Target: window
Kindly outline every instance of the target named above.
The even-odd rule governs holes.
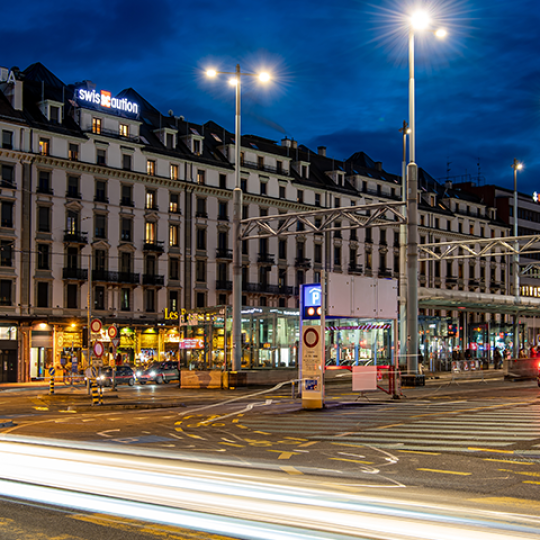
[[[13,131],[3,130],[2,133],[2,148],[7,149],[13,149]]]
[[[217,270],[216,274],[217,281],[223,283],[228,280],[227,279],[227,273],[228,265],[225,263],[218,263],[217,266]]]
[[[372,242],[372,229],[369,227],[368,226],[365,230],[365,242],[370,243]]]
[[[199,155],[200,155],[201,151],[201,141],[197,140],[194,140],[193,143],[193,150],[194,154]]]
[[[350,269],[352,270],[356,270],[357,262],[357,249],[355,248],[350,248],[349,251],[349,259]]]
[[[146,289],[145,292],[145,311],[148,312],[155,312],[156,308],[156,303],[155,301],[156,297],[156,293],[155,289]]]
[[[306,165],[302,165],[301,169],[302,173],[301,176],[304,178],[308,178],[308,167]]]
[[[243,178],[241,180],[241,188],[242,192],[247,192],[247,179]]]
[[[304,202],[304,194],[303,190],[299,190],[301,189],[297,190],[297,202],[302,203]]]
[[[379,231],[380,237],[380,242],[379,240],[380,245],[387,245],[386,233],[386,229],[381,228]]]
[[[219,201],[218,204],[218,220],[228,220],[228,203],[225,201]]]
[[[119,124],[119,135],[122,137],[128,137],[129,135],[129,126],[125,124]]]
[[[341,267],[341,246],[334,246],[334,266],[337,267]]]
[[[227,176],[224,174],[220,174],[219,177],[219,187],[222,189],[226,189],[227,185]]]
[[[60,119],[60,107],[51,105],[49,109],[49,120],[54,123],[59,123]]]
[[[126,170],[131,171],[132,169],[132,156],[128,154],[123,154],[122,157],[122,166],[123,170]]]
[[[146,191],[146,195],[145,208],[147,209],[154,210],[158,210],[156,197],[156,191],[154,190],[148,190]]]
[[[242,253],[243,255],[247,255],[249,254],[248,247],[248,241],[246,240],[242,240]]]
[[[336,208],[340,208],[341,206],[341,199],[339,197],[335,197],[334,202],[334,207]]]
[[[81,198],[79,184],[80,186],[80,181],[79,177],[73,176],[68,176],[67,183],[67,192],[66,196],[70,198],[74,198],[79,199]]]
[[[320,207],[321,205],[321,195],[318,193],[316,193],[315,196],[315,205]]]
[[[242,219],[247,219],[249,216],[249,206],[247,205],[243,205],[242,208]]]
[[[279,198],[283,200],[286,199],[286,187],[284,186],[279,186]]]
[[[103,214],[95,214],[94,219],[94,226],[95,238],[103,239],[107,238],[107,216]]]
[[[97,149],[96,156],[96,160],[98,165],[106,165],[106,157],[107,157],[105,149]]]
[[[217,245],[219,251],[223,252],[227,250],[228,244],[228,233],[224,231],[219,231],[218,234],[218,247]]]
[[[196,231],[196,249],[199,250],[205,251],[206,249],[206,229],[201,228],[197,228]]]
[[[267,183],[265,182],[261,182],[260,185],[260,194],[262,195],[266,195],[267,193]]]
[[[125,274],[129,274],[132,272],[133,264],[133,258],[132,253],[128,252],[121,252],[120,257],[120,272]]]
[[[130,311],[131,309],[131,289],[129,288],[122,288],[120,291],[120,307],[121,311]]]
[[[178,258],[171,258],[169,261],[169,279],[172,280],[179,280],[180,278],[180,262]]]
[[[458,233],[462,233],[462,224],[460,221],[458,224]]]
[[[147,174],[150,175],[155,175],[156,163],[155,161],[151,160],[147,160]]]
[[[372,253],[370,252],[366,252],[365,255],[365,261],[366,271],[371,271],[372,267]]]
[[[201,292],[198,292],[196,296],[196,307],[205,307],[206,305],[206,297],[205,293]],[[245,303],[242,304],[245,305]]]
[[[68,156],[71,161],[78,161],[79,159],[79,144],[69,143]]]
[[[103,274],[107,269],[107,251],[100,249],[96,249],[93,254],[93,265],[94,269],[99,273]]]
[[[179,176],[179,170],[178,165],[174,164],[171,164],[170,167],[170,176],[171,180],[178,180]]]
[[[10,187],[14,186],[14,167],[10,165],[1,164],[1,183],[3,187]]]
[[[268,208],[264,208],[260,207],[259,210],[260,217],[263,217],[268,216]]]
[[[52,194],[50,183],[50,172],[46,171],[40,171],[39,173],[37,191],[41,193]]]
[[[173,149],[174,147],[174,135],[170,133],[167,133],[166,136],[166,147],[169,149]]]
[[[205,183],[205,171],[203,170],[198,170],[197,173],[197,183],[201,185],[204,185]]]
[[[46,138],[40,137],[39,142],[39,153],[42,155],[49,155],[50,153],[50,139]]]
[[[196,217],[201,217],[205,218],[207,217],[206,204],[206,199],[204,198],[197,197],[196,202]]]
[[[179,225],[175,224],[170,224],[169,227],[169,242],[171,247],[178,247],[179,245]]]
[[[155,243],[156,241],[156,223],[152,221],[149,221],[145,222],[145,242],[148,243]]]
[[[12,241],[0,241],[0,266],[5,267],[12,267]]]
[[[276,163],[276,172],[279,174],[281,174],[283,169],[283,164],[282,162],[278,160]]]
[[[286,240],[281,240],[281,238],[278,242],[278,258],[281,259],[287,259],[287,244]]]
[[[37,268],[40,270],[50,270],[50,244],[37,244]]]
[[[178,312],[179,308],[179,295],[178,291],[174,290],[170,290],[172,291],[169,291],[169,310],[172,312]]]
[[[314,247],[314,262],[317,263],[322,263],[322,244],[315,244]]]
[[[121,192],[121,205],[125,206],[129,206],[132,207],[133,205],[132,195],[133,193],[133,187],[129,185],[122,185]]]
[[[107,193],[107,182],[102,180],[96,180],[95,183],[95,195],[94,200],[97,202],[108,202]]]
[[[67,268],[72,270],[74,269],[78,269],[79,265],[79,252],[78,248],[73,247],[69,247],[67,250],[66,255],[66,266]]]
[[[66,284],[66,308],[71,309],[78,309],[78,304],[79,288],[77,284]]]
[[[201,260],[197,260],[196,263],[196,281],[199,282],[206,282],[206,261]]]
[[[121,217],[121,242],[132,242],[133,220],[130,218]]]
[[[36,287],[36,306],[39,308],[45,308],[49,307],[49,282],[37,282]]]
[[[177,193],[170,193],[170,197],[169,210],[170,213],[174,213],[176,214],[180,213],[179,198],[179,194]]]
[[[105,287],[101,286],[98,286],[94,287],[94,309],[97,310],[104,310],[105,308]]]
[[[92,120],[92,133],[96,134],[100,134],[101,132],[101,119],[96,117],[93,117]]]
[[[259,156],[257,157],[258,161],[258,168],[260,169],[264,169],[264,156]]]
[[[0,306],[12,306],[12,280],[0,280]]]
[[[1,201],[1,227],[13,228],[13,210],[14,206],[12,202],[6,201]]]
[[[38,209],[38,232],[50,232],[51,229],[50,224],[50,207],[40,206]]]

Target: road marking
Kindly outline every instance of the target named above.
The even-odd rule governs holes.
[[[108,430],[100,432],[97,433],[97,435],[104,437],[112,437],[112,435],[108,435],[108,433],[114,432],[118,432],[121,430],[119,429],[111,429],[113,430]]]
[[[261,434],[266,435],[270,435],[272,434],[268,432],[258,431],[253,431],[253,433]]]
[[[287,451],[268,449],[267,450],[267,451],[277,453],[279,453],[278,459],[290,459],[291,456],[295,455],[299,455],[297,452]]]
[[[303,475],[303,473],[294,467],[290,466],[280,466],[280,469],[287,473],[291,475]]]
[[[483,461],[499,462],[511,464],[526,465],[533,465],[533,463],[529,462],[524,462],[508,460],[491,458],[482,458]]]
[[[489,449],[482,448],[469,447],[468,450],[475,451],[481,451],[486,452],[499,453],[514,454],[514,451],[510,450]]]
[[[398,450],[398,452],[405,453],[409,453],[427,455],[433,455],[437,456],[441,453],[424,451],[408,450]]]
[[[381,430],[394,427],[404,426],[407,424],[400,423],[398,424],[393,424],[379,427],[375,428],[372,429],[376,430]]]
[[[231,446],[239,448],[244,448],[244,446],[242,445],[236,444],[234,443],[222,442],[217,443],[223,445]]]
[[[444,474],[450,474],[455,475],[468,476],[472,474],[473,473],[465,472],[451,471],[422,468],[417,468],[418,471],[432,472]]]
[[[524,481],[521,483],[529,484],[540,485],[540,482],[536,481]]]
[[[40,411],[47,411],[50,409],[47,407],[39,407],[38,406],[34,407],[35,410]]]
[[[296,437],[285,437],[283,438],[288,439],[296,441],[308,441],[308,439],[304,439]]]
[[[348,462],[363,464],[367,464],[372,465],[374,462],[358,460],[355,460],[343,458],[328,458],[331,460],[343,461]]]
[[[507,469],[498,469],[499,471],[504,472],[510,472],[516,474],[530,476],[536,477],[540,477],[540,473],[524,471],[515,471]]]
[[[196,439],[205,440],[207,440],[203,437],[198,435],[186,433],[185,432],[186,436]]]
[[[297,446],[300,448],[308,447],[314,445],[318,443],[318,441],[309,441],[311,442],[303,443]]]

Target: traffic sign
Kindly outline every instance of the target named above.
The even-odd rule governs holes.
[[[48,371],[50,376],[54,376],[55,374],[55,369],[54,367],[50,367]]]
[[[107,332],[110,339],[113,340],[116,338],[117,338],[118,333],[118,329],[116,325],[115,326],[114,324],[109,326]]]
[[[95,356],[99,358],[103,355],[104,351],[104,347],[102,342],[98,341],[96,341],[93,347],[93,351]]]
[[[90,324],[90,329],[92,333],[98,333],[101,331],[102,325],[101,320],[96,318],[97,319],[93,319]]]
[[[116,349],[118,346],[120,342],[120,338],[118,337],[114,337],[116,338],[112,338],[112,341],[111,339],[114,348]]]

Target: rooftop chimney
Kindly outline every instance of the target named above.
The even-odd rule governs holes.
[[[326,147],[324,146],[320,146],[316,149],[318,150],[318,155],[326,157]]]
[[[375,169],[379,171],[382,171],[382,162],[375,162]]]
[[[291,140],[286,137],[285,138],[281,140],[281,146],[284,147],[291,147]]]

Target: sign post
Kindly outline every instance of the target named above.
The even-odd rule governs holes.
[[[322,340],[324,335],[321,326],[307,326],[302,329],[302,407],[305,409],[321,409],[324,405],[324,358],[322,344]]]

